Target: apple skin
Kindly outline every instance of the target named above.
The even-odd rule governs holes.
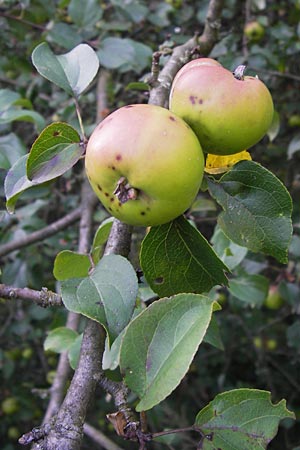
[[[284,301],[278,289],[278,287],[279,286],[274,285],[270,286],[268,294],[264,302],[264,306],[269,309],[272,310],[276,310],[280,309],[283,305]]]
[[[198,64],[186,69],[184,65],[174,79],[170,94],[170,110],[187,122],[191,127],[197,136],[204,152],[221,155],[234,154],[253,146],[264,136],[271,124],[274,111],[272,98],[268,89],[258,78],[248,76],[238,79],[228,70],[218,64]]]
[[[196,196],[201,185],[204,169],[204,158],[200,143],[190,127],[181,119],[165,108],[147,104],[126,105],[107,116],[96,128],[92,134],[87,145],[85,161],[86,172],[93,189],[105,208],[114,216],[125,223],[137,226],[153,226],[167,223],[180,215],[189,208]],[[137,193],[136,197],[122,203],[115,192],[122,176]]]

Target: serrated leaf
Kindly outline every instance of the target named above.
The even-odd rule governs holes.
[[[243,302],[253,307],[261,307],[263,303],[267,296],[269,288],[269,280],[265,277],[261,275],[255,274],[250,275],[246,274],[242,275],[235,279],[231,279],[229,282],[229,290],[231,294]]]
[[[109,255],[103,257],[88,277],[63,280],[61,284],[62,298],[65,305],[68,310],[82,314],[100,323],[106,327],[112,340],[117,337],[128,323],[132,315],[138,290],[138,286],[136,274],[133,268],[126,258],[116,255]]]
[[[44,343],[44,351],[50,350],[57,353],[60,353],[69,349],[76,339],[79,334],[75,331],[66,327],[59,327],[50,331]]]
[[[287,410],[285,399],[274,405],[271,401],[271,396],[270,392],[251,389],[237,389],[217,395],[214,400],[199,412],[196,418],[195,425],[195,429],[199,429],[203,437],[199,448],[203,450],[217,450],[221,448],[223,450],[259,450],[266,449],[268,444],[276,434],[280,420],[287,418],[294,418],[294,414]]]
[[[221,284],[227,284],[227,279],[224,273],[228,269],[218,257],[212,248],[203,236],[184,217],[180,217],[170,223],[152,228],[143,241],[140,256],[141,266],[147,281],[154,292],[161,296],[167,296],[182,292],[191,292],[200,293],[209,291],[214,285]]]
[[[26,154],[18,160],[16,162],[7,173],[4,184],[5,195],[7,200],[6,205],[7,209],[9,213],[13,213],[17,200],[22,192],[34,186],[35,184],[29,180],[26,175],[26,166],[28,155]]]
[[[95,264],[99,261],[103,247],[107,240],[112,226],[113,221],[113,217],[108,217],[110,218],[105,219],[100,225],[97,230],[94,237],[92,247],[92,258]]]
[[[76,253],[68,250],[64,250],[57,255],[54,262],[54,266],[53,273],[55,278],[60,281],[72,278],[82,278],[87,276],[91,265],[91,261],[87,255]]]
[[[38,72],[44,77],[57,85],[67,92],[70,95],[79,96],[89,85],[96,75],[99,68],[99,61],[97,55],[89,45],[85,44],[80,44],[67,53],[62,55],[55,55],[50,48],[45,42],[38,45],[34,50],[32,54],[32,61]]]
[[[126,329],[121,348],[120,363],[121,370],[125,375],[125,383],[139,396],[140,400],[136,408],[137,411],[148,410],[162,401],[175,389],[185,375],[200,344],[205,334],[212,316],[213,306],[213,301],[206,296],[194,294],[180,294],[171,298],[164,298],[154,302],[131,322]]]
[[[272,256],[282,263],[286,263],[288,250],[292,232],[292,224],[291,220],[292,206],[291,198],[287,190],[280,180],[272,173],[257,163],[250,161],[242,161],[237,164],[217,182],[207,178],[209,192],[222,207],[224,211],[219,215],[218,220],[219,225],[227,236],[234,242],[255,252],[261,252]]]
[[[27,175],[28,179],[41,183],[55,178],[61,175],[71,168],[79,159],[84,154],[84,146],[80,145],[80,136],[74,128],[64,123],[57,122],[46,127],[38,137],[32,146],[27,161]]]

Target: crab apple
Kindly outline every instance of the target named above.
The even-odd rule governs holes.
[[[85,161],[86,172],[93,189],[105,208],[114,216],[125,223],[138,226],[154,226],[169,222],[187,210],[195,199],[201,184],[204,170],[204,158],[200,143],[191,128],[180,118],[165,108],[148,104],[126,105],[115,111],[105,118],[96,128],[92,134],[87,145]]]
[[[256,42],[260,41],[263,37],[265,33],[265,29],[264,28],[259,22],[255,21],[251,21],[246,24],[244,28],[244,33],[251,42]]]
[[[258,142],[265,134],[271,124],[274,112],[271,94],[263,82],[256,77],[242,75],[245,66],[239,66],[234,74],[219,64],[201,64],[201,58],[197,65],[197,60],[190,62],[179,71],[173,82],[170,94],[170,110],[185,120],[191,127],[200,141],[204,152],[222,155],[234,154],[249,148]]]

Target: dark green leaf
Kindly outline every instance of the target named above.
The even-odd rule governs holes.
[[[270,393],[266,391],[247,389],[237,389],[217,395],[214,400],[199,412],[196,418],[195,425],[201,432],[204,438],[200,449],[207,450],[260,450],[265,449],[277,432],[278,426],[281,419],[288,418],[294,418],[294,414],[287,410],[285,400],[281,400],[277,405],[272,405]]]
[[[152,228],[143,241],[140,256],[141,264],[145,277],[153,291],[162,296],[171,295],[182,292],[195,292],[200,293],[209,291],[215,284],[227,284],[227,279],[224,273],[228,269],[217,256],[212,248],[202,235],[186,220],[182,217],[179,218],[170,223],[160,226]]]
[[[126,329],[121,348],[120,363],[121,370],[125,375],[126,384],[139,396],[140,400],[136,408],[137,411],[147,410],[158,404],[172,392],[184,377],[205,334],[212,316],[213,306],[213,301],[205,296],[194,294],[180,294],[171,298],[165,298],[154,302],[131,322]]]
[[[70,50],[80,44],[83,40],[79,33],[77,28],[70,24],[62,22],[55,22],[47,34],[47,41],[57,44],[66,50]]]
[[[88,276],[88,272],[91,266],[91,262],[88,256],[70,251],[68,250],[64,250],[57,255],[55,259],[53,273],[56,279],[60,281],[72,278],[82,278]]]
[[[98,228],[95,234],[92,246],[92,258],[94,263],[96,264],[99,260],[101,256],[101,251],[109,236],[113,221],[113,217],[110,217],[102,222]]]
[[[109,37],[103,40],[100,47],[98,53],[101,64],[107,68],[111,69],[115,69],[120,67],[126,63],[130,63],[134,60],[135,54],[133,47],[128,40],[120,38]]]
[[[221,338],[219,326],[217,321],[213,315],[212,318],[203,340],[203,342],[205,342],[221,350],[224,350],[224,346]]]
[[[72,369],[75,370],[77,366],[79,360],[81,345],[83,337],[83,334],[81,334],[77,336],[77,337],[73,342],[69,348],[68,355],[69,362]]]
[[[85,28],[91,27],[96,24],[98,20],[102,17],[102,9],[99,3],[99,1],[95,0],[85,0],[83,3],[82,0],[71,0],[68,7],[68,12],[74,23],[80,28],[87,29]]]
[[[28,155],[26,154],[17,161],[11,168],[6,175],[4,187],[6,199],[6,206],[9,213],[13,213],[14,211],[15,205],[18,198],[22,192],[34,186],[34,183],[29,180],[26,175],[26,166]]]
[[[42,131],[32,146],[27,162],[27,177],[31,180],[40,183],[53,179],[61,175],[71,168],[79,159],[84,152],[84,147],[80,145],[80,137],[75,129],[67,124],[58,122],[50,125]]]
[[[67,53],[62,55],[57,56],[52,52],[47,43],[42,43],[35,48],[32,54],[32,61],[38,72],[48,80],[56,84],[71,95],[78,96],[87,88],[96,75],[99,67],[99,61],[97,56],[93,49],[88,44],[80,44]]]
[[[0,137],[0,167],[7,170],[20,158],[27,152],[23,144],[16,134],[12,133],[8,134]]]
[[[292,232],[291,216],[292,208],[291,196],[278,178],[259,164],[252,161],[242,161],[237,164],[217,182],[208,178],[208,185],[210,193],[222,207],[224,211],[219,215],[218,222],[225,234],[233,241],[242,246],[246,247],[254,252],[261,252],[271,255],[283,263],[287,263],[287,254]]]

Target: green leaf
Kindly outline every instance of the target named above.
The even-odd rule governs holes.
[[[63,280],[61,284],[62,299],[67,309],[74,312],[80,313],[100,323],[106,327],[112,340],[116,338],[128,323],[132,315],[138,290],[138,286],[136,274],[132,266],[127,259],[117,255],[109,255],[103,257],[88,277]]]
[[[35,184],[29,180],[26,175],[26,166],[28,155],[26,154],[17,161],[11,168],[8,172],[5,179],[4,187],[6,199],[7,199],[6,206],[9,213],[13,213],[17,199],[18,199],[22,192],[34,186]]]
[[[232,295],[236,297],[240,300],[249,305],[253,307],[261,307],[263,303],[267,296],[269,288],[269,281],[265,276],[255,274],[251,275],[243,275],[229,281],[229,289]]]
[[[120,67],[126,63],[130,63],[134,60],[135,56],[135,52],[131,44],[128,40],[120,38],[110,37],[105,39],[101,42],[100,47],[98,53],[101,64],[107,68],[112,69],[116,69]]]
[[[27,177],[31,180],[40,183],[53,179],[61,175],[71,168],[79,159],[84,154],[84,146],[80,145],[80,136],[74,128],[64,123],[57,122],[50,125],[43,130],[34,143],[31,148],[27,162]]]
[[[79,359],[81,347],[83,336],[83,334],[81,334],[77,336],[77,337],[73,342],[69,348],[68,355],[69,362],[72,369],[75,370],[77,367]]]
[[[273,119],[271,124],[267,132],[268,137],[271,142],[276,138],[280,130],[280,117],[277,111],[274,111]]]
[[[71,0],[68,7],[68,12],[74,23],[80,28],[85,29],[89,27],[93,27],[102,16],[102,9],[100,5],[98,0],[85,0],[83,3],[82,0]]]
[[[8,134],[0,137],[0,168],[7,170],[21,157],[27,152],[23,144],[16,134],[12,133]]]
[[[227,267],[231,270],[238,266],[247,254],[248,250],[246,247],[239,246],[230,240],[224,233],[221,228],[217,225],[211,240],[214,249],[217,254]]]
[[[291,220],[292,206],[291,198],[285,187],[277,177],[259,164],[252,161],[240,161],[216,183],[208,177],[208,187],[211,194],[224,210],[219,216],[218,222],[227,237],[239,245],[246,247],[254,252],[261,252],[272,256],[282,263],[286,263],[289,245],[292,233],[292,224]]]
[[[288,146],[288,152],[287,150],[288,158],[289,159],[291,159],[296,152],[300,151],[300,133],[297,133],[290,142]]]
[[[57,353],[60,353],[69,349],[76,339],[79,334],[75,331],[66,327],[60,327],[54,329],[50,331],[44,343],[44,351],[50,350]]]
[[[186,373],[205,334],[212,316],[213,306],[213,301],[205,296],[194,294],[180,294],[171,298],[164,298],[154,302],[131,322],[126,329],[121,348],[120,363],[121,370],[125,375],[125,381],[129,388],[139,396],[140,400],[136,408],[137,411],[148,410],[162,401],[176,388]]]
[[[98,228],[95,234],[92,246],[92,258],[94,263],[97,263],[99,261],[103,247],[107,240],[111,229],[114,218],[113,217],[109,217],[102,222]]]
[[[99,61],[97,55],[89,45],[85,44],[80,44],[67,53],[62,55],[57,56],[52,52],[47,43],[44,42],[38,45],[34,50],[32,54],[32,61],[37,70],[43,77],[56,84],[64,90],[70,95],[79,96],[89,85],[96,75],[99,67]]]
[[[7,110],[20,98],[20,94],[19,94],[8,89],[0,89],[0,109],[1,115],[0,117],[2,117],[3,112]]]
[[[201,443],[201,449],[206,450],[259,450],[266,449],[269,443],[277,433],[279,422],[285,418],[294,418],[294,414],[287,410],[285,399],[274,405],[271,401],[271,396],[270,392],[251,389],[237,389],[217,395],[214,400],[199,412],[196,418],[195,424],[195,428],[200,430],[203,437]]]
[[[55,259],[53,273],[55,278],[60,281],[72,278],[82,278],[87,276],[91,265],[91,261],[87,255],[76,253],[68,250],[64,250],[57,255]]]
[[[39,131],[45,126],[45,121],[43,117],[39,114],[34,111],[18,108],[20,107],[12,107],[1,114],[0,119],[0,125],[8,123],[15,121],[20,121],[31,122],[36,124]]]
[[[224,350],[224,346],[221,338],[219,326],[217,321],[213,315],[212,318],[203,340],[203,342],[205,342],[221,350]]]
[[[73,25],[62,22],[55,22],[51,27],[47,34],[47,41],[57,44],[66,50],[70,50],[81,43],[83,39],[80,35],[77,28]]]
[[[147,281],[154,292],[161,296],[167,296],[182,292],[191,292],[200,293],[209,291],[215,284],[227,284],[227,279],[224,273],[228,269],[218,257],[212,248],[199,231],[182,217],[180,217],[175,220],[167,224],[152,228],[145,238],[142,243],[140,258],[141,266]]]

